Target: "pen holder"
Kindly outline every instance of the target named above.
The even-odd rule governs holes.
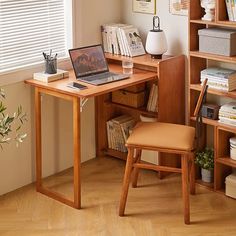
[[[52,58],[52,59],[47,58],[46,60],[45,58],[45,73],[50,74],[56,74],[57,72],[57,60],[56,58]]]

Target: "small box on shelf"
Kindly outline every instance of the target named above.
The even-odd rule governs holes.
[[[138,108],[144,106],[145,102],[145,93],[144,91],[135,93],[124,90],[118,90],[113,92],[112,93],[112,102],[115,103],[121,104],[132,107]]]
[[[236,199],[236,174],[234,173],[230,175],[228,175],[225,179],[225,186],[226,186],[225,190],[225,194],[228,196]]]

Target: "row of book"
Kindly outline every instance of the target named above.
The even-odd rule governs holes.
[[[130,132],[136,123],[136,121],[131,116],[127,115],[123,115],[116,117],[106,122],[107,128],[108,147],[111,149],[113,149],[122,152],[127,152],[127,148],[125,146],[126,140],[128,139]]]
[[[109,24],[105,24],[101,26],[102,38],[103,43],[104,51],[107,52],[114,54],[120,54],[124,56],[128,56],[132,57],[141,55],[145,54],[145,52],[138,29],[132,25],[127,24],[115,23],[111,23]]]
[[[236,123],[236,102],[232,102],[222,105],[219,111],[219,120],[220,122],[232,125],[234,125],[235,127]]]
[[[149,96],[148,102],[147,105],[147,111],[156,112],[158,111],[158,105],[157,107],[158,97],[158,86],[155,84],[153,84],[150,91]]]
[[[225,0],[227,12],[228,14],[229,21],[236,21],[236,0]]]
[[[234,70],[217,67],[210,67],[201,71],[201,83],[203,83],[205,79],[208,79],[207,85],[211,88],[226,91],[232,91],[236,89],[236,71]]]

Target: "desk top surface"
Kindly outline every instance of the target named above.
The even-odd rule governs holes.
[[[157,75],[153,72],[143,70],[135,69],[134,70],[134,74],[130,76],[130,78],[102,85],[97,86],[88,84],[80,81],[78,81],[80,83],[87,86],[88,88],[84,90],[80,90],[71,88],[68,87],[67,84],[74,81],[77,81],[74,75],[74,73],[72,69],[70,72],[69,78],[64,79],[55,81],[53,82],[47,83],[35,80],[34,79],[26,80],[25,83],[30,85],[36,87],[50,91],[75,97],[87,98],[96,96],[100,95],[120,89],[124,88],[144,82],[155,79]],[[122,69],[120,65],[112,64],[110,64],[109,67],[112,72],[122,73]]]

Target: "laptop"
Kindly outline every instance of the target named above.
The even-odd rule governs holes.
[[[129,75],[123,74],[119,74],[110,72],[108,66],[104,53],[103,49],[101,45],[92,45],[94,46],[82,47],[83,48],[70,49],[69,52],[75,75],[77,79],[78,80],[91,84],[96,85],[100,85],[121,80],[128,78],[129,78]]]

